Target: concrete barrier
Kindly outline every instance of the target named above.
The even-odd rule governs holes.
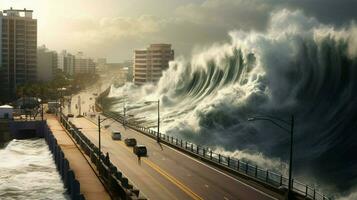
[[[43,135],[47,143],[50,150],[53,155],[56,166],[59,173],[60,174],[65,187],[66,188],[69,195],[72,200],[83,200],[86,198],[80,192],[80,184],[76,178],[74,172],[70,169],[68,160],[65,157],[63,152],[61,148],[58,144],[52,132],[49,128],[47,124],[44,124],[44,128]]]

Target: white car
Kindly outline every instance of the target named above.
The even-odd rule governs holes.
[[[113,131],[111,136],[113,140],[121,140],[121,133],[118,131]]]

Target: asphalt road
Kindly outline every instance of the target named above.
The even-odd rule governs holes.
[[[155,140],[133,130],[124,128],[121,124],[111,119],[107,119],[101,124],[106,125],[110,125],[108,129],[102,128],[102,150],[104,153],[108,152],[113,163],[129,180],[135,186],[149,199],[167,200],[182,199],[193,199],[197,200],[201,199],[224,200],[261,200],[282,199],[280,195],[261,187],[253,187],[233,175],[227,173],[206,164],[185,154],[165,145],[158,144]],[[82,131],[93,143],[98,144],[98,135],[97,118],[88,118],[71,118],[72,122],[78,127],[82,128]],[[140,159],[133,153],[132,148],[126,146],[123,140],[130,137],[134,137],[141,144],[145,145],[148,150],[148,156]],[[94,103],[94,98],[90,91],[81,93],[82,112],[91,113],[90,108]],[[111,139],[111,131],[118,130],[122,133],[122,141],[115,141]],[[72,103],[72,112],[77,113],[74,109],[74,104],[77,103],[77,97],[75,96]],[[68,108],[63,110],[68,112]]]

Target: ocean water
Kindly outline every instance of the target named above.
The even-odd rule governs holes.
[[[31,140],[13,140],[0,150],[0,200],[37,200],[41,199],[62,200],[69,199],[66,197],[64,185],[57,170],[50,151],[44,139],[35,139]]]
[[[160,100],[161,130],[165,133],[213,148],[222,153],[255,163],[262,167],[287,173],[287,162],[289,158],[289,149],[290,135],[273,124],[263,121],[248,122],[247,118],[262,115],[270,115],[289,120],[291,115],[295,115],[294,175],[296,179],[314,186],[336,196],[352,194],[357,184],[357,160],[355,156],[357,144],[357,26],[352,23],[340,29],[327,24],[323,24],[299,11],[282,10],[272,13],[268,29],[263,32],[232,30],[229,34],[231,42],[218,43],[194,52],[191,58],[176,58],[165,72],[158,83],[144,85],[140,87],[129,83],[121,87],[112,86],[109,95],[111,110],[122,113],[125,105],[127,112],[127,116],[140,122],[145,126],[155,128],[157,116],[157,103],[149,104],[145,101]]]

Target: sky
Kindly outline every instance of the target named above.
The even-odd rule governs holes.
[[[320,22],[340,27],[357,20],[357,0],[190,0],[65,0],[0,0],[0,9],[4,10],[12,7],[16,9],[34,9],[34,16],[38,21],[38,46],[44,44],[50,49],[58,51],[65,49],[73,53],[82,51],[87,55],[95,58],[106,57],[109,62],[117,62],[133,58],[133,49],[142,49],[153,43],[171,43],[175,51],[176,57],[181,56],[189,57],[195,50],[204,48],[215,43],[222,43],[229,40],[228,32],[233,30],[256,31],[265,31],[271,13],[277,10],[285,8],[293,10],[301,10],[307,15],[317,18]]]

